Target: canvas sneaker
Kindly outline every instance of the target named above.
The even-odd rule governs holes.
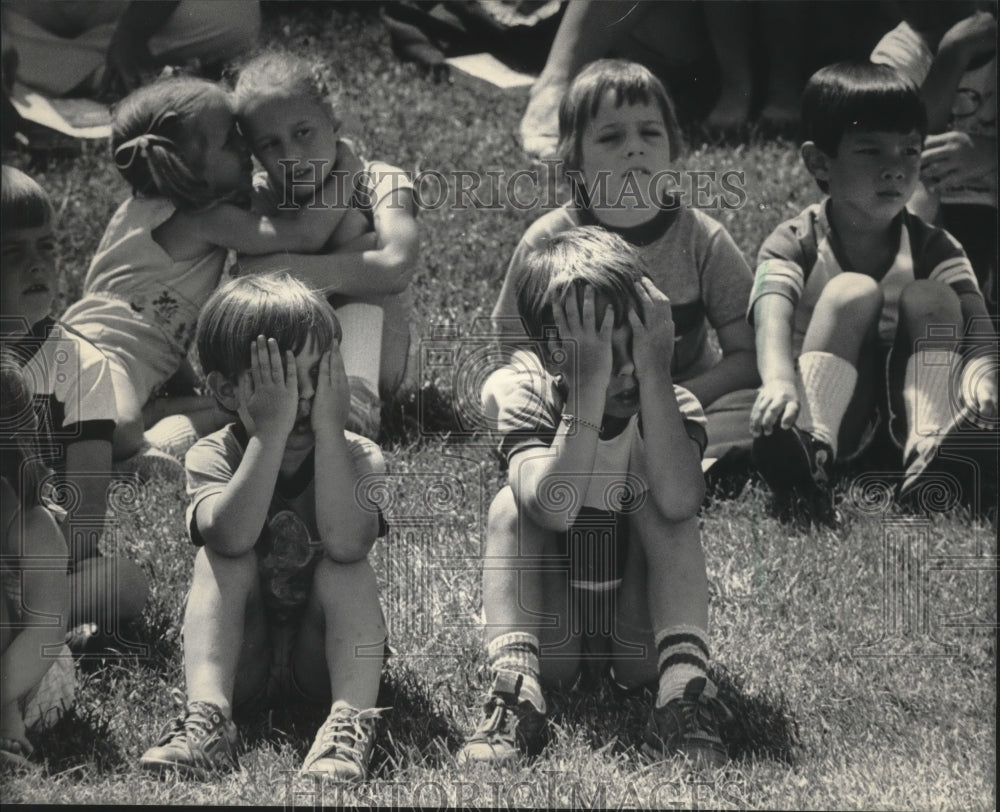
[[[830,489],[834,459],[832,448],[826,443],[817,439],[807,432],[793,426],[789,429],[776,428],[771,435],[762,435],[754,439],[752,450],[753,463],[774,493],[784,493],[810,486],[824,490]]]
[[[325,775],[339,781],[360,782],[368,778],[368,767],[374,744],[376,722],[384,708],[374,708],[358,710],[341,699],[334,703],[328,717],[318,731],[313,744],[305,758],[301,770],[301,774]]]
[[[227,718],[216,704],[202,701],[185,702],[183,694],[178,691],[174,693],[175,701],[184,708],[183,712],[169,723],[155,746],[147,750],[140,759],[140,768],[162,773],[173,770],[183,775],[203,780],[216,773],[230,772],[239,769],[237,756],[238,732],[234,722]]]
[[[510,672],[502,672],[497,674],[490,694],[483,706],[483,718],[458,755],[458,763],[507,763],[517,759],[522,754],[530,756],[538,755],[550,739],[546,715],[537,710],[531,702],[518,699],[523,678],[519,673],[516,677]]]
[[[697,768],[719,768],[728,762],[728,753],[720,734],[720,728],[731,720],[732,715],[723,702],[717,697],[715,684],[703,677],[698,677],[689,681],[682,696],[654,709],[642,747],[643,752],[650,757],[660,759],[679,754],[686,756]]]

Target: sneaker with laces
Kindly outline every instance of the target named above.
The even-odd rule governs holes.
[[[538,755],[549,741],[549,732],[546,715],[536,709],[530,701],[518,699],[523,676],[517,674],[516,681],[510,673],[499,673],[494,682],[491,692],[484,705],[483,718],[458,755],[458,763],[488,763],[503,764],[515,760],[522,754],[529,756]]]
[[[219,707],[213,703],[202,701],[185,702],[183,695],[179,691],[174,694],[175,701],[185,709],[181,714],[170,722],[155,746],[147,750],[140,759],[140,768],[162,773],[173,770],[183,775],[205,780],[213,774],[233,771],[239,768],[237,756],[238,732],[234,723],[224,715]]]
[[[717,697],[715,685],[702,676],[688,682],[683,696],[654,709],[642,747],[644,753],[653,758],[661,758],[679,754],[685,755],[696,767],[718,768],[728,763],[728,753],[720,735],[720,727],[731,720],[732,715],[723,702]]]
[[[305,758],[300,774],[325,775],[338,781],[361,782],[368,778],[368,766],[374,744],[376,722],[384,708],[374,708],[358,710],[341,699],[334,703],[328,717],[317,733],[313,744]]]
[[[754,439],[752,450],[753,463],[774,493],[784,493],[810,485],[825,490],[830,487],[834,457],[831,447],[826,443],[817,439],[807,432],[793,426],[789,429],[776,428],[771,435],[762,435]]]

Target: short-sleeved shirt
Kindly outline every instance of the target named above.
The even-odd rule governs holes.
[[[800,215],[781,224],[765,241],[760,250],[755,282],[747,313],[752,324],[754,306],[761,296],[774,293],[785,297],[795,305],[792,336],[793,354],[797,358],[816,305],[826,284],[837,274],[852,270],[845,263],[839,241],[828,216],[829,199],[805,209]],[[903,287],[916,279],[931,279],[947,284],[959,295],[972,294],[981,296],[975,275],[961,246],[948,232],[930,225],[904,209],[892,224],[898,236],[898,247],[891,265],[876,279],[885,295],[878,328],[880,344],[890,346],[894,339],[898,322],[898,304]]]
[[[38,417],[40,434],[56,445],[55,453],[47,461],[58,470],[65,462],[65,447],[72,443],[89,440],[111,441],[117,418],[115,395],[108,360],[94,345],[70,328],[47,317],[33,326],[28,334],[5,342],[5,347],[14,353],[34,394],[36,413]]]
[[[172,354],[179,360],[184,357],[193,339],[200,310],[220,281],[227,257],[227,249],[216,246],[200,257],[178,261],[169,256],[153,237],[153,232],[176,212],[174,205],[166,198],[133,196],[121,205],[108,225],[86,275],[83,298],[69,307],[63,316],[63,321],[81,332],[100,346],[103,313],[113,304],[126,305],[134,320],[129,335],[132,346],[123,349],[129,357],[139,358]],[[115,342],[124,340],[119,332],[115,332]]]
[[[310,591],[315,568],[324,552],[317,528],[314,459],[311,453],[296,473],[289,477],[280,477],[268,508],[266,521],[255,544],[265,606],[272,617],[280,622],[294,617],[303,609]],[[186,454],[187,488],[190,501],[187,510],[187,523],[190,539],[197,547],[205,544],[196,522],[196,508],[205,498],[222,493],[235,474],[244,456],[249,438],[245,428],[237,422],[199,440]],[[382,455],[377,445],[363,436],[346,433],[348,450],[357,471],[374,471],[382,468]],[[387,527],[379,514],[379,536],[384,535]]]
[[[629,538],[628,515],[639,509],[645,500],[649,478],[656,475],[657,460],[648,460],[642,431],[641,414],[633,415],[617,435],[599,438],[593,468],[587,474],[562,476],[550,483],[539,482],[539,503],[552,505],[553,511],[568,510],[572,502],[577,507],[575,523],[557,538],[557,549],[570,559],[570,586],[599,593],[620,587]],[[564,380],[547,372],[536,354],[525,350],[516,350],[508,363],[488,377],[482,395],[484,411],[500,437],[497,452],[502,468],[507,469],[514,454],[531,449],[546,449],[552,445],[562,416],[567,393]],[[682,386],[673,387],[687,434],[705,451],[707,440],[705,416],[697,399]]]
[[[506,468],[515,454],[526,449],[551,447],[560,423],[567,395],[565,380],[547,371],[536,354],[525,350],[514,352],[509,362],[492,374],[485,384],[482,395],[484,412],[499,437],[497,452],[502,466]],[[624,430],[612,438],[599,440],[598,447],[599,472],[601,476],[631,473],[641,476],[647,470],[640,412],[628,420]],[[706,445],[706,421],[699,401],[685,388],[675,385],[674,390],[686,431],[703,451]]]
[[[997,103],[996,90],[997,60],[995,54],[988,62],[965,72],[955,92],[948,126],[950,130],[997,138]],[[893,67],[918,87],[922,86],[931,68],[934,56],[921,35],[906,22],[902,22],[897,27],[886,33],[871,55],[871,61]],[[997,174],[995,170],[956,182],[943,184],[940,197],[943,204],[973,204],[997,207]]]
[[[523,328],[518,321],[516,273],[526,253],[541,246],[555,235],[581,225],[599,225],[620,235],[637,249],[645,261],[653,282],[670,300],[675,329],[675,344],[671,367],[674,380],[682,382],[711,368],[719,359],[708,338],[708,325],[718,329],[743,318],[753,282],[753,275],[747,262],[724,226],[701,211],[680,205],[666,205],[652,221],[634,228],[616,229],[599,224],[589,211],[569,202],[560,208],[546,213],[528,228],[514,252],[492,317],[498,330],[506,335],[523,335]]]

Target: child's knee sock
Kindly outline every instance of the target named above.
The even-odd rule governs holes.
[[[336,310],[343,332],[341,352],[352,395],[352,419],[363,425],[374,417],[377,423],[379,397],[379,376],[382,344],[383,310],[381,306],[364,303],[349,303]],[[364,413],[372,410],[376,411],[374,416]]]
[[[707,677],[707,666],[710,659],[706,631],[694,626],[675,626],[656,631],[654,637],[657,645],[659,670],[659,684],[656,706],[661,707],[671,700],[682,697],[689,680],[699,677]]]
[[[906,413],[908,434],[904,452],[904,460],[908,459],[915,446],[925,437],[940,433],[953,419],[955,410],[952,401],[951,383],[953,370],[958,368],[960,357],[951,350],[920,349],[908,358],[905,371],[903,394]]]
[[[854,392],[858,374],[855,366],[845,359],[826,351],[810,351],[802,354],[798,360],[800,376],[799,380],[801,411],[797,425],[831,447],[836,458],[837,442],[840,426]]]
[[[501,635],[490,641],[487,648],[490,664],[494,672],[505,671],[522,675],[523,679],[520,692],[520,698],[531,702],[538,711],[545,713],[546,707],[539,680],[539,664],[538,660],[539,644],[536,635],[524,632],[511,632]]]

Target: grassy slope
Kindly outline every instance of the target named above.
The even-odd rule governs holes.
[[[960,572],[956,560],[997,553],[989,530],[954,513],[927,523],[846,501],[842,528],[805,534],[768,517],[763,494],[752,487],[703,511],[703,530],[712,594],[713,644],[722,690],[739,719],[731,737],[737,760],[724,774],[694,781],[673,762],[649,766],[634,753],[648,710],[638,699],[620,705],[606,693],[556,695],[552,703],[560,737],[539,762],[516,771],[468,773],[455,767],[452,755],[474,718],[487,675],[480,641],[478,556],[486,506],[500,481],[481,439],[441,433],[456,428],[448,371],[426,369],[391,420],[387,457],[400,483],[387,510],[395,530],[374,552],[396,657],[386,671],[383,700],[395,708],[381,734],[375,782],[340,796],[333,785],[322,788],[325,803],[465,805],[731,806],[765,808],[995,808],[995,572]],[[37,743],[47,758],[45,777],[5,778],[2,800],[35,802],[275,804],[293,802],[287,791],[317,792],[311,781],[291,778],[321,717],[300,708],[249,722],[243,773],[204,785],[145,779],[135,762],[173,711],[168,689],[182,684],[178,627],[193,554],[184,534],[181,492],[156,481],[122,515],[113,542],[146,566],[155,587],[146,615],[131,635],[148,647],[144,655],[85,664],[78,708]],[[266,19],[270,39],[326,58],[343,85],[347,108],[359,118],[366,152],[410,170],[498,169],[510,173],[523,166],[513,135],[524,98],[426,82],[393,57],[376,17],[318,5],[304,12]],[[415,288],[417,335],[467,335],[492,306],[512,246],[536,213],[509,208],[499,211],[428,210],[421,215],[424,249]],[[772,228],[816,197],[789,144],[758,143],[741,149],[703,148],[686,158],[685,168],[744,169],[749,198],[742,210],[718,214],[749,257]],[[60,244],[67,296],[75,295],[103,226],[126,191],[98,145],[78,159],[38,175],[62,212]],[[885,595],[922,596],[929,632],[918,625],[893,657],[864,657],[857,647],[893,634],[882,603]],[[885,576],[884,541],[897,536],[925,544],[929,563],[923,571],[902,571],[892,556]],[[932,658],[937,640],[960,647],[954,656]],[[304,794],[298,804],[321,800]]]

